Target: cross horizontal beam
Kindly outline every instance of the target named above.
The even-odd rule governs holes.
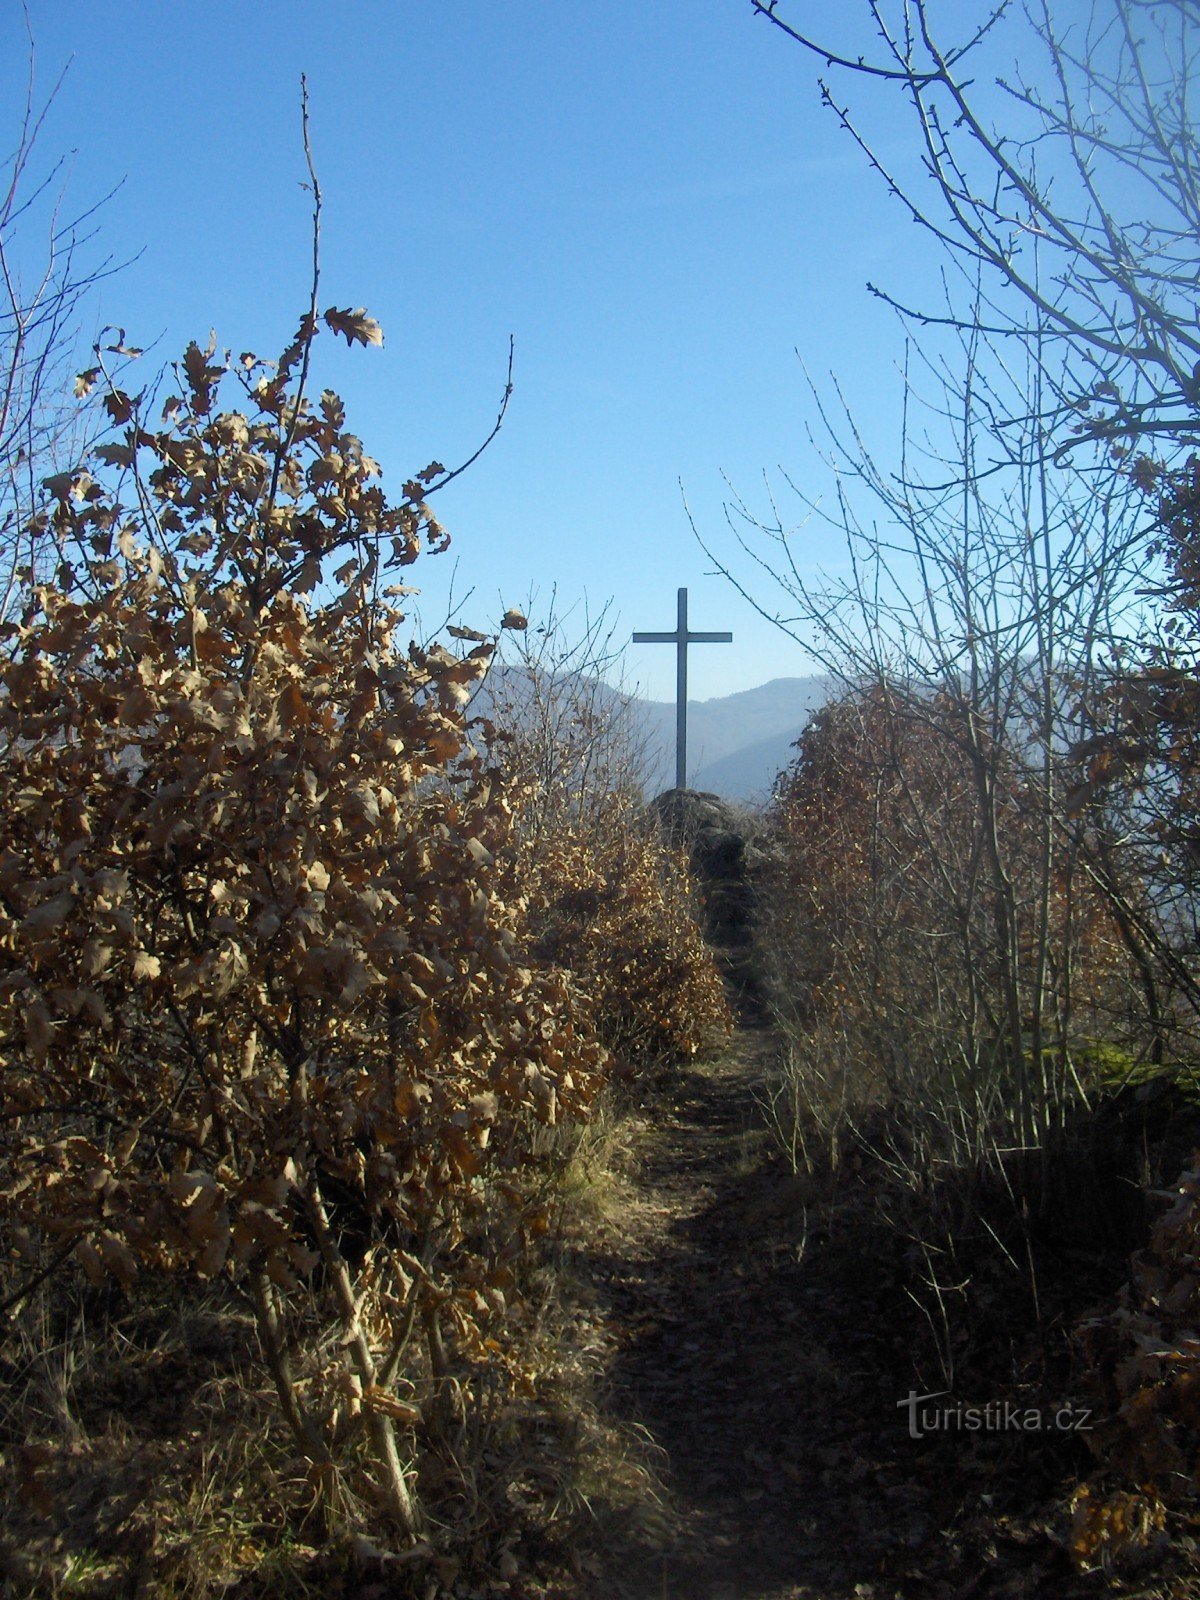
[[[732,632],[695,632],[688,629],[688,617],[687,588],[679,588],[677,598],[677,628],[671,632],[634,632],[631,640],[635,643],[668,643],[676,645],[677,655],[676,760],[676,788],[686,788],[686,716],[687,694],[687,649],[690,644],[707,643],[732,643]]]
[[[706,643],[732,643],[732,632],[705,632],[687,631],[683,636],[683,644]],[[639,643],[659,642],[670,643],[680,643],[680,633],[676,630],[669,632],[633,632],[632,642]]]

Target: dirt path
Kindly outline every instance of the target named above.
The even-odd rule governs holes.
[[[893,1376],[880,1365],[880,1340],[893,1347],[910,1335],[905,1328],[864,1327],[862,1312],[870,1303],[871,1262],[848,1258],[824,1239],[818,1271],[804,1242],[807,1216],[801,1185],[770,1155],[755,1097],[773,1038],[765,1029],[743,1029],[726,1058],[677,1070],[645,1108],[632,1201],[585,1265],[600,1293],[617,1344],[605,1399],[613,1417],[642,1427],[666,1455],[665,1481],[678,1532],[673,1540],[631,1536],[606,1550],[597,1595],[662,1600],[837,1600],[901,1592],[880,1573],[895,1547],[918,1549],[949,1507],[928,1507],[928,1490],[903,1484],[905,1433]]]
[[[835,1196],[823,1195],[793,1176],[766,1133],[758,1100],[776,1042],[769,1029],[742,1026],[726,1056],[666,1074],[631,1121],[633,1147],[621,1202],[576,1254],[574,1271],[587,1286],[608,1353],[600,1399],[610,1422],[647,1440],[659,1465],[666,1516],[628,1516],[607,1529],[589,1578],[568,1592],[592,1600],[1016,1600],[1127,1595],[1144,1600],[1195,1595],[1195,1567],[1186,1551],[1156,1574],[1076,1573],[1066,1551],[1069,1494],[1095,1467],[1081,1439],[1024,1432],[909,1434],[905,1395],[942,1389],[930,1327],[908,1292],[921,1275],[898,1230],[879,1217],[872,1169],[844,1164]],[[995,1345],[1011,1387],[992,1390],[985,1366],[959,1376],[973,1402],[1036,1391],[1037,1376],[1012,1377],[1045,1361],[1006,1292],[992,1295],[975,1279],[977,1345]]]

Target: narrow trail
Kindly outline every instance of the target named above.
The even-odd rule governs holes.
[[[631,1202],[581,1265],[597,1286],[616,1345],[605,1398],[611,1417],[643,1429],[661,1450],[675,1536],[659,1539],[635,1532],[608,1547],[594,1594],[607,1600],[836,1600],[906,1592],[881,1574],[889,1552],[918,1549],[954,1507],[928,1504],[930,1489],[914,1482],[902,1458],[908,1444],[893,1375],[912,1332],[893,1319],[886,1329],[862,1314],[871,1304],[872,1265],[823,1238],[818,1263],[805,1245],[807,1215],[802,1184],[770,1153],[756,1097],[775,1038],[767,1028],[742,1027],[725,1057],[676,1070],[645,1107]]]

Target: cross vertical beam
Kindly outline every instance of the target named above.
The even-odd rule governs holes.
[[[731,643],[733,638],[732,632],[689,632],[687,589],[683,587],[678,589],[677,604],[677,628],[672,632],[634,632],[631,639],[635,643],[674,643],[677,651],[676,763],[676,789],[686,789],[687,742],[686,737],[687,676],[687,648],[689,644],[704,643]]]

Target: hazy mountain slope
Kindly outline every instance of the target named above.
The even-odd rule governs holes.
[[[688,702],[688,774],[690,787],[709,790],[730,799],[762,798],[769,794],[775,775],[791,760],[790,744],[798,737],[812,711],[827,700],[830,686],[824,677],[776,679],[750,690],[698,702]],[[675,706],[668,702],[642,702],[640,709],[659,789],[668,787],[674,780]]]
[[[690,776],[690,788],[714,793],[726,799],[760,803],[769,799],[777,776],[795,753],[790,747],[800,736],[806,723],[801,722],[792,727],[734,751],[718,760],[697,769]]]
[[[761,800],[769,796],[776,775],[792,758],[791,744],[798,738],[812,711],[829,698],[828,680],[818,677],[776,679],[755,688],[688,704],[688,785],[734,800]],[[648,797],[674,785],[676,716],[673,702],[633,700],[632,725],[645,744],[644,781]],[[498,664],[472,700],[474,714],[496,714],[496,702],[520,705],[525,698],[520,667]],[[562,684],[565,701],[574,696],[599,708],[618,703],[619,693],[604,683],[581,679],[573,685],[567,673]]]

